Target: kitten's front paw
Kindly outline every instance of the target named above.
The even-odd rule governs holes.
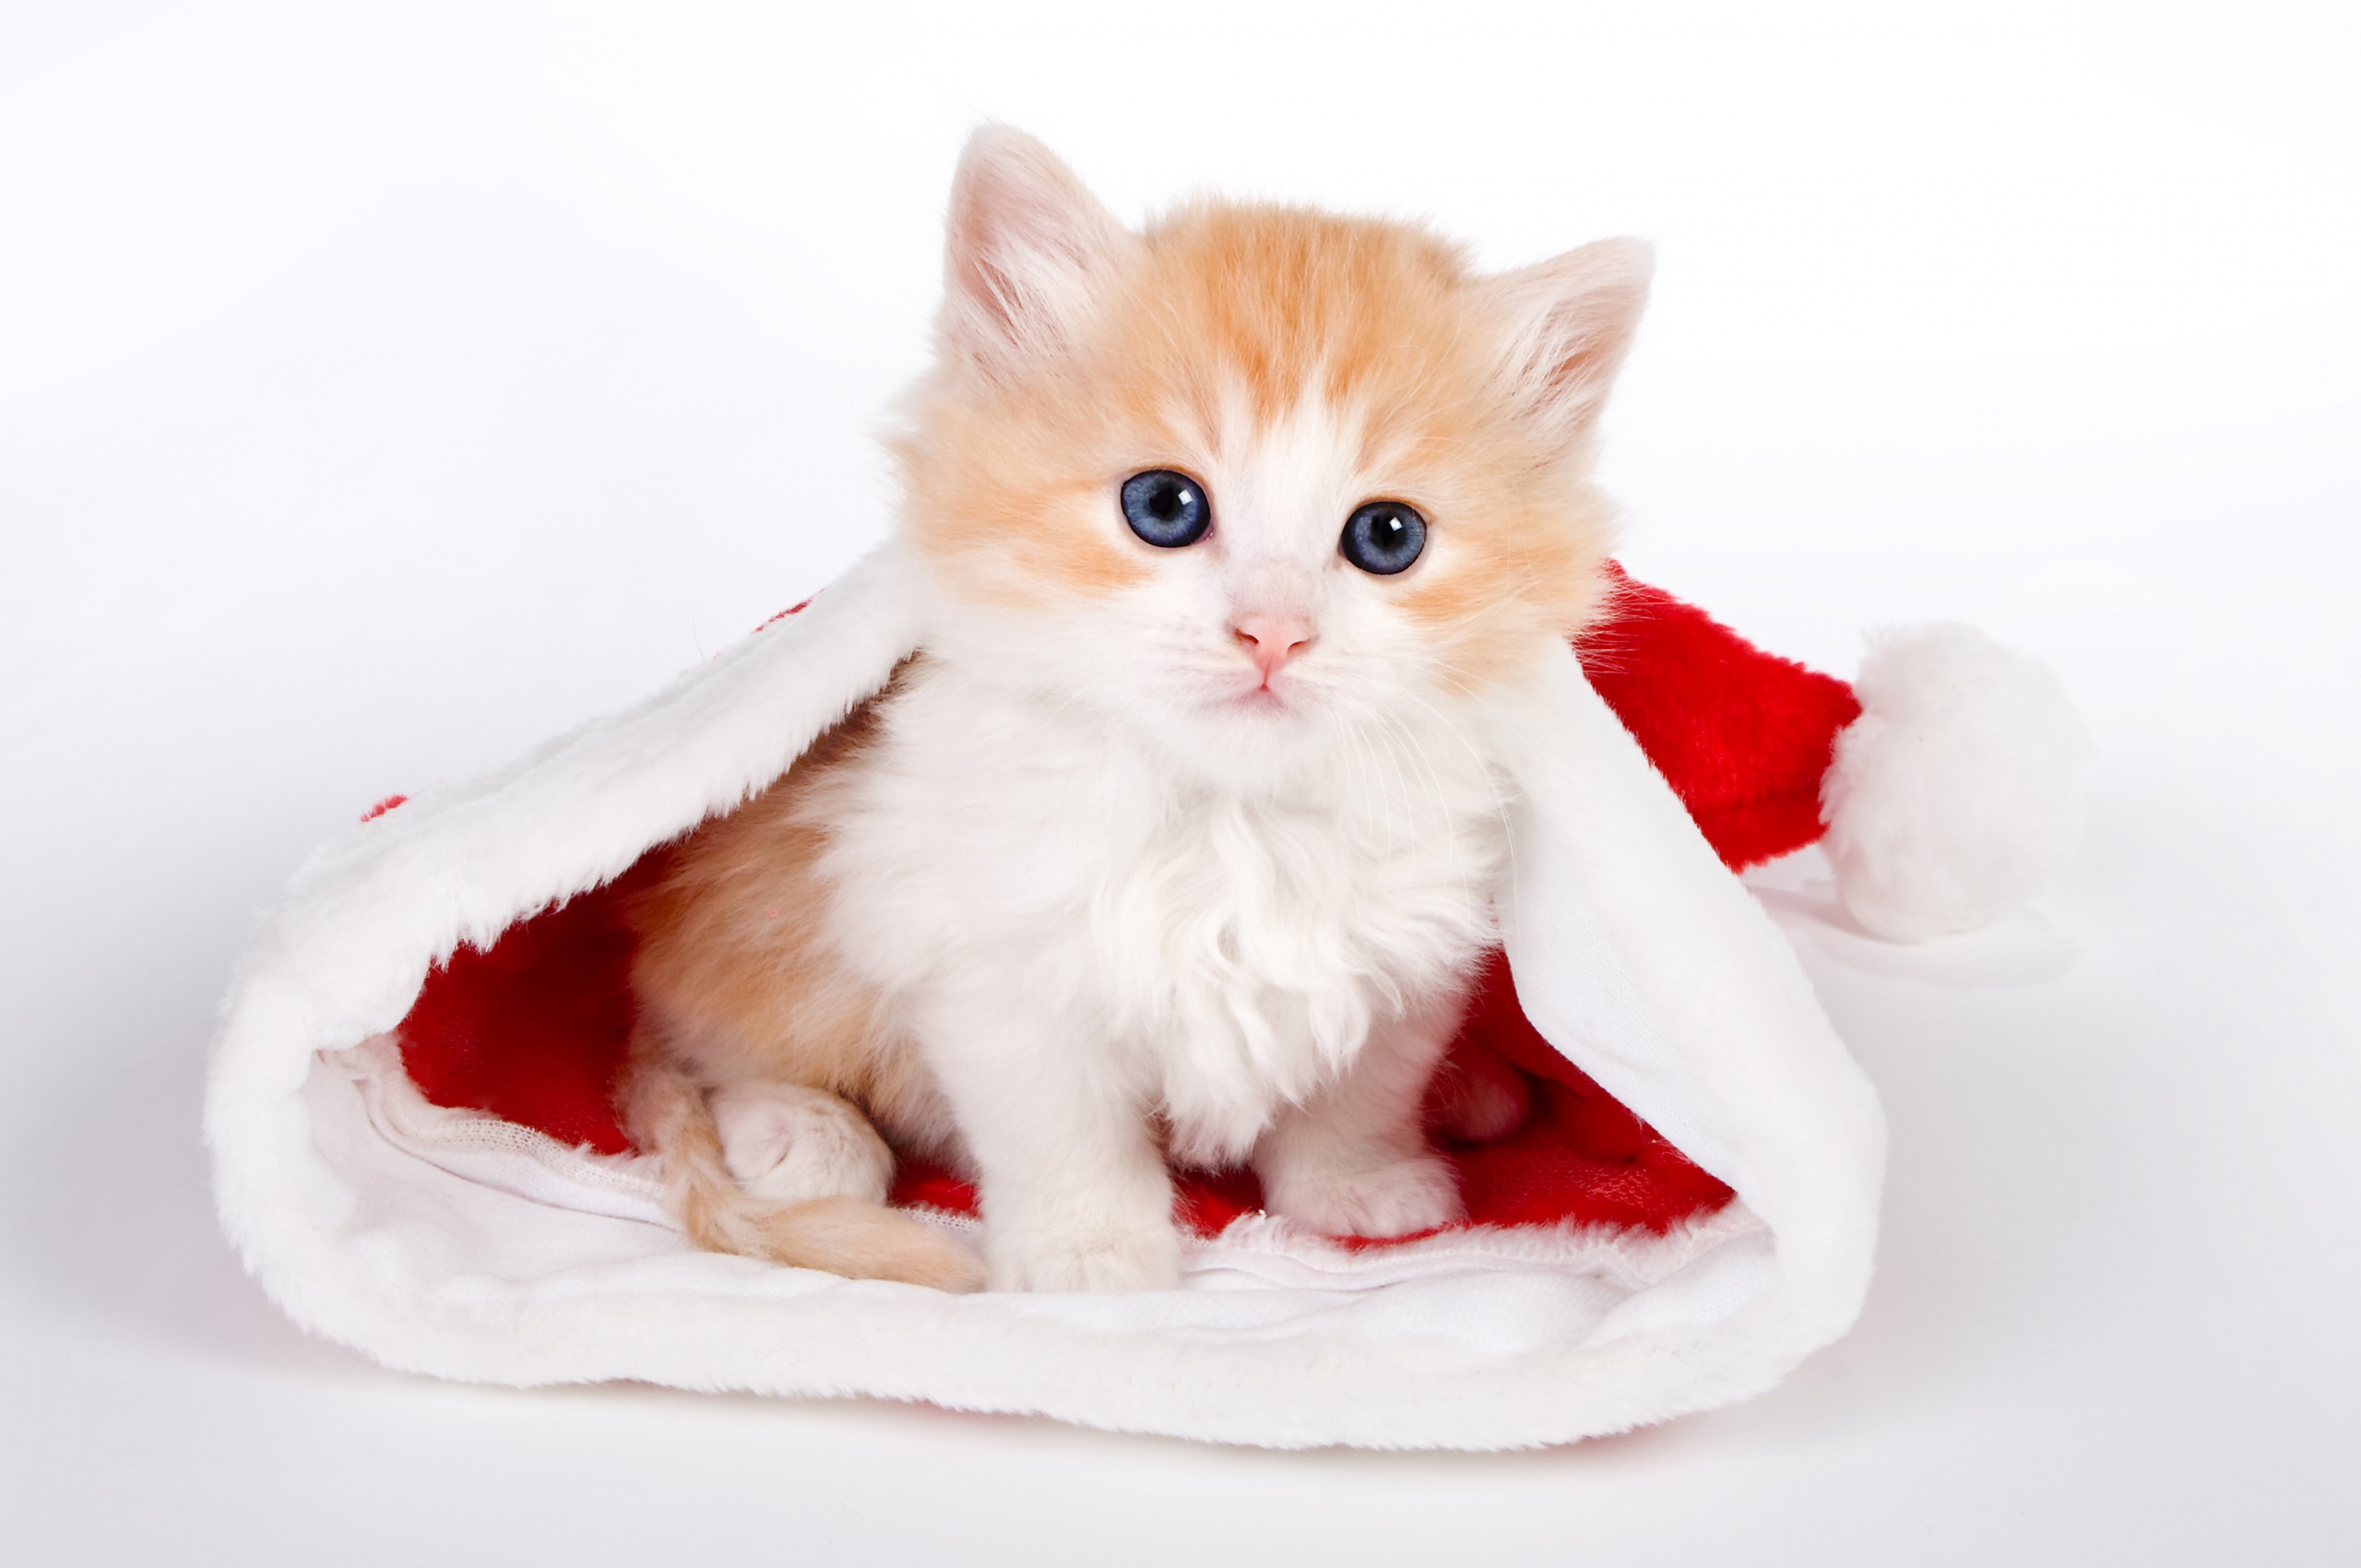
[[[1358,1168],[1308,1169],[1264,1173],[1266,1202],[1273,1212],[1324,1235],[1377,1238],[1397,1237],[1434,1229],[1464,1218],[1465,1210],[1452,1167],[1442,1158],[1428,1155]]]
[[[1031,1229],[1002,1234],[987,1232],[991,1289],[1000,1290],[1060,1291],[1109,1291],[1170,1289],[1180,1280],[1180,1246],[1178,1234],[1169,1223],[1159,1228],[1137,1229]]]

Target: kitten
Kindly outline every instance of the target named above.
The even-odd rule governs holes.
[[[913,564],[930,626],[921,652],[765,792],[682,841],[665,878],[637,907],[639,1029],[623,1099],[635,1137],[659,1153],[687,1230],[702,1246],[853,1275],[967,1289],[980,1282],[971,1254],[884,1205],[897,1145],[977,1176],[991,1289],[1065,1290],[1170,1287],[1180,1264],[1168,1164],[1252,1163],[1271,1210],[1319,1233],[1384,1238],[1450,1223],[1461,1211],[1450,1168],[1425,1146],[1420,1102],[1494,933],[1493,892],[1505,866],[1504,777],[1481,738],[1512,730],[1540,663],[1599,610],[1609,512],[1589,482],[1596,416],[1645,298],[1646,247],[1610,240],[1507,276],[1475,275],[1459,251],[1418,228],[1274,207],[1197,203],[1137,233],[1120,226],[1042,146],[997,127],[976,135],[955,179],[936,365],[911,395],[896,447],[907,492],[896,544]]]

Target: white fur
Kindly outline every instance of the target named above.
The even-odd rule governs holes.
[[[1001,1283],[1027,1283],[1065,1243],[1100,1249],[1109,1229],[1169,1232],[1169,1191],[1148,1119],[1160,1114],[1180,1158],[1207,1165],[1255,1156],[1269,1170],[1325,1160],[1327,1184],[1405,1185],[1391,1165],[1425,1159],[1417,1123],[1426,1072],[1456,1022],[1463,976],[1491,937],[1490,893],[1505,848],[1499,784],[1484,759],[1438,719],[1415,713],[1303,756],[1299,772],[1241,789],[1176,761],[1169,746],[957,664],[926,663],[889,708],[882,738],[837,810],[829,856],[841,946],[880,985],[935,1069],[979,1167]],[[1429,1182],[1423,1205],[1403,1191],[1357,1210],[1389,1234],[1442,1222],[1453,1211]],[[1264,1139],[1284,1112],[1316,1123],[1332,1100],[1351,1130]],[[1160,1234],[1139,1241],[1169,1269],[1178,1253]],[[1320,1198],[1318,1218],[1334,1218],[1353,1201],[1334,1192]]]
[[[1869,932],[1894,941],[1922,941],[1980,927],[2029,897],[2071,850],[2082,820],[2077,769],[2085,746],[2081,723],[2054,677],[2036,661],[2011,652],[1972,627],[1947,623],[1873,637],[1854,688],[1864,711],[1838,738],[1833,765],[1823,781],[1824,845],[1845,909]]]
[[[1378,483],[1358,469],[1352,417],[1315,406],[1191,457],[1216,500],[1214,531],[1192,548],[1158,552],[1140,587],[1015,615],[965,602],[955,582],[930,581],[928,656],[885,707],[880,738],[829,806],[836,940],[922,1049],[979,1175],[998,1287],[1169,1284],[1179,1262],[1157,1122],[1184,1163],[1256,1162],[1275,1211],[1348,1233],[1402,1234],[1454,1218],[1457,1199],[1418,1132],[1424,1081],[1457,1023],[1467,975],[1493,937],[1493,894],[1506,851],[1502,773],[1479,738],[1493,727],[1486,704],[1521,700],[1514,691],[1472,697],[1432,665],[1378,584],[1338,555],[1340,522]],[[1303,654],[1265,678],[1232,629],[1254,614],[1287,615],[1311,637]],[[935,1127],[895,1127],[914,1141],[937,1142]]]

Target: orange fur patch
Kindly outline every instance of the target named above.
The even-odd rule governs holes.
[[[870,741],[881,695],[820,739],[781,780],[732,813],[706,824],[675,847],[665,878],[635,904],[632,920],[640,938],[631,980],[647,1030],[709,1084],[771,1079],[822,1088],[855,1101],[887,1126],[921,1122],[932,1090],[922,1067],[881,1022],[876,996],[851,975],[825,935],[829,886],[818,867],[826,837],[827,797]]]
[[[1506,374],[1510,325],[1456,248],[1415,226],[1275,207],[1206,204],[1183,208],[1156,227],[1097,286],[1097,309],[1074,350],[1012,386],[981,386],[948,367],[919,392],[896,450],[908,487],[906,523],[920,548],[978,600],[1018,611],[1117,592],[1145,576],[1154,552],[1124,528],[1115,494],[1123,477],[1147,467],[1192,468],[1224,440],[1223,413],[1241,399],[1254,422],[1267,427],[1310,400],[1323,402],[1362,431],[1362,466],[1382,484],[1375,493],[1418,506],[1433,529],[1429,554],[1390,587],[1405,612],[1436,638],[1439,657],[1472,683],[1528,659],[1538,639],[1576,634],[1600,607],[1599,573],[1611,541],[1611,512],[1584,481],[1583,444],[1536,424]]]

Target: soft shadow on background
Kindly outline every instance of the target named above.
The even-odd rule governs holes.
[[[950,6],[166,7],[30,5],[0,18],[0,909],[9,1094],[0,1100],[0,1500],[27,1562],[1172,1561],[1862,1562],[2341,1561],[2361,1520],[2348,1479],[2361,1451],[2361,901],[2351,801],[2361,694],[2361,24],[2353,6]],[[1849,675],[1865,627],[1941,616],[1977,622],[2057,667],[2093,729],[2090,831],[2060,884],[2005,927],[1916,953],[1872,943],[1833,909],[1810,854],[1754,879],[1888,1103],[1894,1149],[1880,1276],[1857,1332],[1753,1405],[1574,1449],[1521,1455],[1255,1455],[908,1408],[708,1398],[633,1387],[518,1393],[421,1383],[303,1336],[246,1282],[213,1227],[196,1119],[212,1012],[252,921],[306,850],[385,793],[464,777],[649,688],[830,579],[882,533],[889,499],[871,434],[923,355],[946,176],[963,136],[989,117],[1044,137],[1130,218],[1202,187],[1426,217],[1504,267],[1616,232],[1656,241],[1661,281],[1608,436],[1631,567],[1778,650]]]

